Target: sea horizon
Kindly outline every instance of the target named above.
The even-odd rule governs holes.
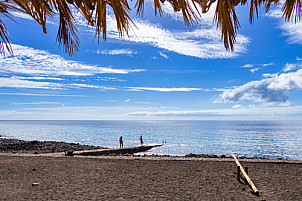
[[[26,140],[53,141],[60,141],[107,147],[118,147],[118,138],[123,135],[124,142],[124,146],[134,146],[139,145],[139,136],[142,135],[146,144],[165,144],[163,146],[147,152],[147,154],[172,155],[182,156],[190,153],[197,154],[231,155],[232,153],[236,153],[241,156],[252,157],[278,158],[302,160],[302,149],[300,145],[302,144],[302,123],[298,121],[238,121],[230,120],[226,121],[214,120],[141,120],[40,120],[0,120],[0,135],[5,137]]]

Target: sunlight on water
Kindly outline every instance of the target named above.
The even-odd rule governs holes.
[[[139,138],[142,134],[146,144],[164,144],[164,146],[155,149],[148,152],[148,154],[156,154],[185,155],[189,153],[202,154],[230,155],[232,153],[237,153],[241,156],[275,158],[296,159],[302,160],[302,123],[295,121],[291,122],[285,121],[250,122],[246,121],[0,121],[0,135],[6,137],[26,140],[57,141],[74,142],[84,144],[105,146],[106,147],[118,147],[118,138],[123,135],[124,142],[124,146],[134,146],[139,145]]]

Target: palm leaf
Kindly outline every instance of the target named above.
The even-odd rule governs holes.
[[[135,25],[130,17],[128,13],[129,13],[130,9],[126,0],[107,0],[107,3],[112,9],[113,10],[117,25],[117,27],[120,37],[124,37],[123,36],[125,32],[128,36],[131,25],[135,26]]]
[[[268,12],[270,8],[272,2],[273,3],[276,5],[278,5],[276,4],[280,1],[278,0],[267,0],[264,2],[265,6],[265,11]]]
[[[258,17],[258,7],[260,3],[260,1],[258,0],[251,0],[249,19],[250,23],[253,23],[254,14],[254,10],[256,11],[257,19]]]
[[[143,16],[144,4],[144,0],[137,0],[136,5],[135,3],[135,8],[137,8],[137,15],[139,16]]]
[[[94,21],[92,16],[93,12],[95,9],[96,0],[91,0],[93,1],[87,0],[83,0],[83,2],[80,0],[66,0],[67,2],[68,3],[73,5],[81,14],[87,21],[91,26],[94,26]]]
[[[42,0],[13,0],[14,3],[19,7],[21,11],[29,15],[34,19],[42,26],[44,34],[45,33],[47,33],[46,26],[46,20],[47,16],[52,17],[54,16],[54,12],[52,11],[51,7],[48,3],[48,1]]]
[[[161,16],[162,12],[161,5],[160,6],[160,1],[158,0],[154,0],[155,14],[156,15],[157,15],[157,11]]]
[[[172,6],[174,10],[174,12],[177,12],[181,10],[180,8],[177,0],[167,0]]]
[[[295,22],[300,21],[300,20],[302,13],[302,1],[300,0],[286,0],[283,6],[283,16],[284,16],[286,20],[290,20],[293,16],[295,18]]]
[[[217,22],[217,26],[221,28],[222,34],[222,38],[224,41],[225,48],[228,50],[230,49],[233,51],[237,31],[240,25],[238,19],[236,15],[234,6],[232,6],[231,0],[218,0],[216,9],[215,14],[215,19]]]
[[[71,11],[65,0],[50,0],[52,6],[58,11],[59,15],[59,27],[57,37],[57,41],[59,42],[59,46],[63,46],[64,52],[67,53],[72,56],[79,48],[79,39],[77,35],[77,30],[75,26],[75,21]]]
[[[1,38],[0,43],[0,54],[4,55],[5,57],[5,48],[12,56],[13,52],[9,41],[9,35],[7,30],[2,20],[0,18],[0,40]]]
[[[96,11],[95,15],[96,27],[96,34],[98,37],[99,40],[100,33],[103,32],[103,39],[106,40],[106,2],[103,0],[97,0],[96,3]]]
[[[106,18],[107,6],[110,6],[114,14],[120,38],[129,33],[130,28],[135,25],[129,15],[131,10],[128,4],[128,0],[4,0],[0,0],[0,13],[13,20],[10,16],[9,10],[17,10],[29,15],[41,25],[44,33],[47,33],[46,26],[47,17],[53,17],[57,12],[59,16],[59,27],[57,37],[60,46],[63,46],[64,51],[72,56],[79,47],[79,39],[77,35],[76,23],[68,4],[73,6],[84,16],[88,23],[96,28],[96,35],[99,41],[101,33],[106,41],[107,29],[107,22]],[[201,9],[202,13],[208,12],[213,3],[217,1],[215,16],[217,26],[221,28],[222,39],[227,50],[233,50],[237,32],[240,25],[234,8],[241,3],[241,5],[247,4],[248,0],[166,0],[173,6],[174,12],[182,11],[183,18],[186,25],[197,24],[200,20],[200,16],[199,10]],[[295,22],[300,21],[302,13],[302,0],[286,0],[283,6],[283,15],[286,20],[295,19]],[[280,0],[250,0],[249,20],[252,24],[255,15],[258,19],[258,11],[261,5],[265,5],[265,11],[268,12],[272,3],[278,4]],[[0,18],[0,53],[3,53],[5,49],[12,53],[11,47],[9,43],[9,34],[2,20]],[[142,16],[143,14],[145,0],[137,0],[135,6],[137,15]],[[160,1],[163,3],[165,0],[154,0],[155,14],[162,14],[162,10]]]
[[[185,1],[184,2],[184,8],[183,6],[182,10],[184,21],[186,25],[190,25],[197,24],[200,20],[198,16],[198,14],[197,16],[198,13],[199,15],[198,9],[194,10],[190,4]],[[198,12],[197,13],[196,15],[196,13],[194,12]],[[195,5],[194,2],[193,5]]]
[[[0,18],[0,54],[4,55],[5,57],[5,50],[6,50],[12,55],[13,55],[13,51],[11,46],[10,43],[9,39],[10,37],[6,27],[2,20]],[[11,15],[8,10],[17,10],[19,9],[11,5],[6,2],[0,1],[0,13],[6,17],[12,20],[14,20],[10,17]]]

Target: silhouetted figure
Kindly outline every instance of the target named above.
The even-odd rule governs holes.
[[[123,148],[123,141],[122,136],[119,138],[120,148]]]
[[[143,141],[142,134],[139,139],[140,139],[141,145],[143,145]]]

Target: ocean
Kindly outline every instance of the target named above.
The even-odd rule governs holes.
[[[99,120],[93,121],[62,121],[58,120],[54,121],[26,121],[22,120],[18,121],[12,121],[0,120],[0,135],[4,137],[26,140],[55,141],[73,142],[82,144],[95,145],[109,147],[119,147],[119,137],[123,135],[124,147],[140,145],[139,138],[142,135],[145,144],[164,144],[164,146],[150,150],[147,154],[175,155],[182,156],[190,153],[199,154],[203,154],[230,155],[235,152],[239,156],[253,157],[280,158],[295,160],[302,160],[302,121],[108,121]]]

